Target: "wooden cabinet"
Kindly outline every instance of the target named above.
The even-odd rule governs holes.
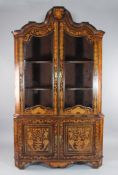
[[[102,39],[104,32],[97,29],[88,23],[87,22],[77,23],[73,22],[70,13],[63,7],[54,7],[47,13],[45,21],[42,23],[30,22],[21,28],[21,30],[14,31],[15,47],[15,76],[15,90],[16,102],[14,119],[15,151],[15,163],[17,167],[22,168],[31,163],[42,162],[54,167],[64,167],[73,163],[89,163],[96,168],[102,164],[102,148],[103,126],[103,115],[101,112],[101,99],[102,53]]]

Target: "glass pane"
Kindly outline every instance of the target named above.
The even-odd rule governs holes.
[[[25,97],[25,108],[30,107],[32,107],[36,105],[41,105],[47,107],[53,107],[53,83],[52,85],[53,79],[53,64],[52,60],[53,56],[53,34],[50,34],[50,35],[42,37],[32,37],[29,42],[25,43],[24,46],[24,66],[25,68],[24,73],[24,77]]]
[[[65,71],[65,108],[70,107],[77,105],[80,105],[93,108],[92,107],[93,99],[93,43],[84,37],[74,37],[67,35],[69,34],[64,34],[64,47],[65,65],[64,63]]]
[[[93,74],[93,62],[92,62],[85,64],[80,63],[80,64],[71,63],[65,62],[65,82],[66,88],[72,87],[73,88],[92,88]]]
[[[47,87],[51,89],[52,89],[52,63],[48,64],[50,63],[39,63],[39,64],[37,63],[25,62],[25,88],[32,88],[30,87],[34,88],[32,87],[37,88],[35,87],[43,88],[47,88]]]
[[[52,91],[50,90],[43,90],[27,89],[25,92],[25,108],[26,108],[38,105],[40,104],[40,105],[48,107],[52,107]]]
[[[39,61],[43,60],[41,61],[50,61],[52,60],[53,52],[53,33],[47,36],[41,37],[35,37],[33,36],[30,40],[30,41],[25,44],[24,47],[24,59],[26,60]]]
[[[65,108],[71,107],[76,105],[80,105],[88,107],[92,107],[92,98],[93,100],[92,90],[67,90],[66,88],[65,95]]]
[[[93,42],[92,42],[86,38],[84,37],[75,37],[69,36],[69,35],[65,33],[64,36],[64,48],[65,60],[67,61],[71,60],[69,61],[77,61],[81,60],[85,61],[89,60],[93,60]]]

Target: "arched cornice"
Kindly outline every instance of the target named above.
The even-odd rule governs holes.
[[[24,40],[28,40],[28,37],[29,39],[31,35],[39,36],[43,36],[49,34],[54,28],[54,24],[53,26],[54,21],[59,21],[66,24],[65,26],[65,30],[71,34],[71,35],[75,35],[79,36],[79,34],[88,35],[93,36],[91,35],[97,36],[101,38],[104,34],[104,32],[100,30],[98,30],[93,26],[87,22],[83,22],[79,23],[74,22],[69,11],[63,7],[61,6],[56,6],[58,7],[54,7],[48,11],[46,16],[44,22],[41,23],[31,22],[28,23],[21,28],[21,30],[17,30],[13,32],[15,37],[23,36]]]

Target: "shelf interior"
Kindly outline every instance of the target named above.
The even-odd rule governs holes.
[[[65,108],[71,107],[76,105],[80,105],[88,107],[91,107],[92,109],[93,94],[91,89],[87,90],[86,92],[86,90],[82,91],[84,90],[76,90],[72,91],[68,90],[70,91],[66,90],[65,93],[65,98],[66,96],[65,101]]]
[[[88,107],[92,107],[93,99],[93,42],[89,41],[86,37],[77,37],[69,36],[69,34],[65,33],[64,34],[64,61],[65,88],[65,108],[70,107],[77,105],[82,105]]]
[[[53,107],[53,83],[52,85],[53,79],[53,64],[52,66],[53,60],[53,33],[50,33],[49,35],[41,37],[37,37],[33,36],[28,42],[24,44],[24,70],[25,76],[24,76],[25,96],[25,108],[30,107],[32,107],[36,105],[41,105],[47,107]]]

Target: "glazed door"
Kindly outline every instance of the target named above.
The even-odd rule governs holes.
[[[58,42],[58,36],[57,38],[58,27],[58,23],[55,22],[51,31],[47,33],[47,31],[45,27],[44,28],[44,32],[43,29],[38,29],[38,31],[42,31],[42,32],[39,36],[34,35],[30,36],[29,40],[24,42],[23,48],[24,52],[24,56],[23,54],[24,60],[24,97],[23,102],[24,102],[23,106],[25,113],[52,115],[57,114],[57,70],[58,50],[57,46]]]
[[[94,55],[95,48],[94,41],[88,38],[88,36],[84,34],[84,30],[80,31],[79,32],[79,28],[70,27],[69,29],[64,22],[60,23],[60,113],[65,115],[72,114],[85,114],[94,113],[96,110],[96,100],[97,96],[96,89],[95,71],[96,66],[95,57],[95,53]]]

